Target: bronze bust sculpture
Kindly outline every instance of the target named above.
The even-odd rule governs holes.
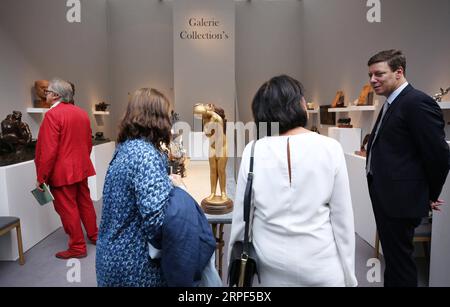
[[[202,207],[206,214],[224,214],[232,211],[233,203],[231,199],[229,199],[226,193],[226,177],[227,151],[226,124],[225,113],[223,109],[212,104],[196,104],[194,107],[194,114],[201,115],[205,134],[209,139],[209,156],[210,174],[211,194],[201,202]],[[216,195],[217,183],[219,183],[221,195]]]
[[[1,132],[0,139],[2,143],[2,148],[8,148],[10,152],[21,151],[27,144],[31,142],[32,137],[29,125],[21,121],[22,117],[22,113],[18,111],[13,111],[13,113],[8,115],[1,123]]]

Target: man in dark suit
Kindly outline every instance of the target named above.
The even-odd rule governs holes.
[[[444,123],[441,109],[432,98],[409,85],[405,77],[406,59],[400,50],[387,50],[374,55],[368,62],[370,82],[376,94],[387,98],[378,117],[369,139],[366,166],[368,184],[378,232],[384,255],[385,263],[384,286],[417,286],[417,269],[412,255],[414,250],[413,239],[415,229],[420,223],[422,217],[428,216],[430,209],[438,210],[443,201],[438,199],[449,170],[449,147],[445,140]]]
[[[88,184],[88,177],[96,174],[90,158],[92,147],[90,120],[87,113],[80,108],[70,103],[73,99],[73,91],[70,84],[63,80],[55,79],[50,82],[46,92],[47,102],[51,105],[50,110],[46,113],[40,128],[36,148],[35,162],[37,175],[37,185],[39,189],[44,182],[48,184],[54,197],[54,206],[61,219],[65,231],[69,236],[69,249],[56,253],[55,257],[63,259],[86,257],[87,251],[81,223],[83,223],[90,241],[95,244],[97,240],[98,232],[96,221],[96,215],[90,195]]]

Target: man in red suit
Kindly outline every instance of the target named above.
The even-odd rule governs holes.
[[[95,171],[90,158],[92,147],[90,121],[87,113],[80,108],[70,103],[73,99],[73,91],[71,85],[66,81],[55,79],[50,82],[46,92],[46,99],[51,105],[50,110],[46,113],[39,132],[36,148],[35,162],[37,174],[37,187],[41,189],[41,184],[46,183],[48,184],[55,199],[53,203],[56,211],[60,216],[65,231],[69,236],[69,250],[59,252],[54,256],[63,259],[87,257],[87,249],[81,225],[82,221],[89,239],[95,245],[98,233],[95,210],[90,195],[87,177],[95,175]]]

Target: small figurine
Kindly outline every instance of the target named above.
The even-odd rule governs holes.
[[[95,140],[97,141],[101,141],[106,140],[104,136],[104,133],[102,132],[96,132],[95,136]]]
[[[344,92],[340,90],[340,91],[337,92],[335,97],[332,103],[332,108],[338,108],[345,107],[344,103],[345,97],[345,96]]]
[[[341,128],[353,128],[353,126],[351,124],[351,118],[342,118],[338,120],[338,127]]]
[[[103,112],[107,110],[107,107],[111,104],[106,104],[105,102],[101,102],[101,103],[95,105],[95,111],[101,111]]]
[[[314,110],[315,108],[315,104],[312,102],[308,102],[307,105],[307,110]]]
[[[358,99],[357,105],[359,106],[366,105],[373,105],[374,93],[374,91],[371,85],[369,84],[365,84],[362,90]]]
[[[450,91],[450,87],[445,90],[442,88],[440,88],[440,93],[436,93],[433,97],[434,98],[436,102],[441,102],[443,97],[444,96]]]

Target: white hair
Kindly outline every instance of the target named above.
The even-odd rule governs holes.
[[[67,82],[61,79],[55,78],[49,82],[49,87],[48,85],[49,90],[50,90],[58,94],[61,98],[61,100],[65,102],[69,102],[73,100],[73,91],[71,85]]]

